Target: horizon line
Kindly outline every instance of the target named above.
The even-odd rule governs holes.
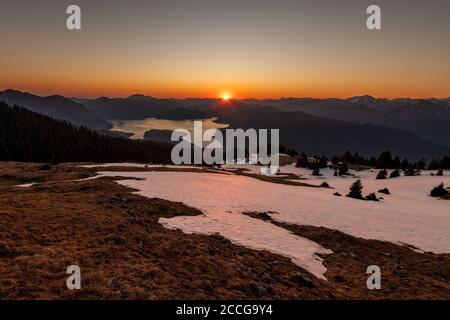
[[[29,94],[41,97],[61,96],[70,99],[78,99],[95,100],[103,98],[114,99],[126,99],[135,96],[142,96],[150,98],[162,100],[166,99],[183,100],[199,99],[208,100],[223,100],[220,96],[212,97],[205,96],[201,97],[189,96],[180,97],[174,96],[157,96],[146,93],[138,92],[132,94],[115,96],[109,96],[103,95],[90,97],[86,96],[68,95],[61,93],[48,94],[34,93],[28,90],[21,90],[8,87],[0,89],[0,92],[10,91],[14,91],[26,94]],[[285,96],[257,98],[255,97],[247,97],[231,98],[230,101],[254,100],[258,101],[271,100],[288,100],[301,99],[334,100],[346,100],[354,98],[367,97],[379,100],[397,100],[401,99],[422,100],[430,100],[434,99],[439,100],[446,99],[450,99],[450,96],[445,96],[439,97],[435,96],[421,97],[414,97],[400,96],[393,98],[382,97],[369,94],[362,94],[358,95],[352,95],[344,97],[331,96],[327,97],[301,96]]]

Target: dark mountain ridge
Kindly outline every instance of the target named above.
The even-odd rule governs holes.
[[[85,126],[93,129],[102,130],[108,130],[111,126],[108,122],[104,120],[90,111],[84,106],[69,99],[62,96],[56,95],[44,97],[37,96],[29,93],[26,93],[15,90],[6,90],[0,93],[0,100],[10,105],[19,105],[29,110],[57,119],[67,121],[79,126]]]
[[[344,99],[295,99],[263,100],[260,103],[274,106],[284,111],[289,112],[302,111],[316,116],[334,119],[344,121],[350,121],[362,124],[370,124],[388,127],[407,131],[417,135],[424,139],[446,145],[450,147],[450,99],[437,99],[433,98],[427,99],[411,99],[407,98],[390,100],[388,99],[379,99],[367,96]]]
[[[348,150],[356,150],[362,155],[367,157],[377,155],[386,150],[390,150],[402,157],[407,157],[417,160],[424,158],[438,157],[450,154],[450,147],[426,141],[408,132],[396,129],[367,124],[361,124],[318,117],[300,111],[292,112],[272,112],[240,109],[239,111],[229,112],[220,109],[212,115],[217,117],[219,122],[229,124],[231,128],[280,129],[280,143],[289,148],[294,148],[298,151],[313,154],[332,156],[338,154],[342,154]]]
[[[202,119],[216,117],[218,122],[230,124],[231,128],[269,128],[280,129],[282,144],[290,148],[294,148],[301,152],[329,155],[341,154],[348,150],[354,150],[365,156],[378,155],[381,151],[390,150],[396,154],[414,159],[435,157],[450,154],[450,147],[442,145],[450,140],[450,122],[448,112],[450,99],[380,99],[369,96],[355,97],[347,99],[332,98],[328,99],[300,98],[274,99],[260,100],[254,99],[234,100],[226,102],[219,99],[161,99],[138,94],[125,98],[77,99],[85,104],[87,111],[109,120],[132,120],[152,117],[171,120]],[[60,104],[68,99],[58,96],[48,97],[53,105]],[[45,111],[45,98],[39,98],[39,112]],[[71,101],[72,105],[79,106],[79,104]]]
[[[84,127],[77,127],[67,122],[51,118],[20,107],[11,107],[0,101],[0,161],[54,162],[123,162],[130,161],[143,162],[170,163],[170,150],[169,146],[155,143],[136,141],[120,138],[114,138],[100,134]]]
[[[137,95],[133,95],[127,98],[110,98],[104,97],[89,101],[85,104],[88,109],[104,119],[113,120],[134,120],[148,118],[152,117],[167,118],[171,111],[178,108],[183,107],[177,100],[171,99],[159,99],[138,94]]]

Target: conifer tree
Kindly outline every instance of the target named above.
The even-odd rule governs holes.
[[[363,200],[362,191],[363,187],[361,181],[359,179],[353,183],[350,187],[350,191],[348,195],[347,196],[351,198]]]
[[[377,179],[385,179],[387,178],[387,174],[388,174],[386,169],[382,169],[384,170],[380,170],[377,175],[376,178]]]
[[[345,162],[341,164],[339,168],[339,176],[342,176],[347,174],[349,170],[348,164]]]

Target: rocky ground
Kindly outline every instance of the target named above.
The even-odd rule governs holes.
[[[407,247],[380,241],[359,239],[334,230],[309,226],[300,226],[277,223],[263,213],[246,213],[252,216],[280,226],[332,250],[333,254],[323,256],[328,281],[319,280],[284,257],[265,251],[256,251],[233,244],[219,235],[188,235],[176,230],[168,230],[158,223],[158,218],[182,215],[197,215],[202,213],[194,208],[160,199],[151,199],[132,194],[131,190],[115,183],[113,178],[73,181],[94,176],[94,169],[82,168],[77,164],[44,165],[40,164],[0,163],[0,299],[418,299],[450,299],[450,254],[418,253]],[[368,290],[366,286],[366,267],[375,264],[382,268],[382,290]],[[82,289],[71,291],[66,288],[67,267],[75,264],[81,267]],[[22,188],[15,185],[38,182],[35,186]]]

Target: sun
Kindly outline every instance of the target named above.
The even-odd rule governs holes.
[[[228,101],[232,99],[232,94],[228,92],[223,92],[220,96],[220,98],[224,101]]]

